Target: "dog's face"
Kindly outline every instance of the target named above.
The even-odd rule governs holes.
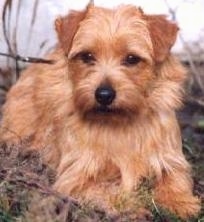
[[[147,16],[139,9],[133,6],[121,6],[115,10],[111,10],[90,6],[85,11],[81,12],[73,12],[63,19],[58,19],[56,23],[56,27],[60,41],[68,60],[69,77],[73,85],[73,98],[76,109],[84,119],[94,121],[102,120],[108,122],[123,122],[124,119],[130,121],[146,109],[148,101],[148,96],[151,92],[152,85],[157,77],[155,67],[164,61],[176,37],[177,27],[167,21],[161,16]],[[169,34],[162,33],[164,28],[170,28]]]

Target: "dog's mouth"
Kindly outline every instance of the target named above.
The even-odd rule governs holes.
[[[99,106],[101,105],[93,107],[92,108],[84,112],[83,113],[82,117],[84,121],[94,124],[98,124],[106,126],[121,126],[123,127],[128,124],[128,125],[133,123],[135,118],[135,114],[133,111],[124,109],[123,107],[107,106]]]
[[[115,115],[124,115],[126,114],[125,110],[124,110],[120,108],[114,108],[107,106],[98,106],[93,108],[89,111],[89,112],[96,115],[108,116]]]
[[[109,106],[96,106],[89,110],[84,113],[84,118],[88,120],[96,121],[98,120],[102,120],[106,121],[106,120],[111,122],[112,121],[119,121],[125,117],[127,118],[128,116],[127,112],[123,109],[121,108],[117,108]]]
[[[94,107],[91,111],[92,112],[99,115],[124,115],[125,113],[126,112],[122,109],[118,108],[114,108],[106,106],[96,106],[98,107]]]

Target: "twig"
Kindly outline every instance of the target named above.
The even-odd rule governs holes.
[[[16,22],[13,32],[13,39],[12,37],[13,45],[12,43],[13,49],[12,54],[16,54],[18,53],[17,44],[17,40],[18,24],[19,17],[21,6],[20,0],[18,2],[18,3],[16,15]],[[19,77],[20,73],[19,61],[16,59],[15,61],[16,75],[13,75],[14,78],[13,81],[15,83]]]
[[[181,34],[179,34],[179,37],[183,45],[186,50],[186,52],[190,66],[191,69],[193,73],[193,77],[195,81],[198,85],[202,92],[203,94],[204,92],[204,85],[201,79],[201,75],[198,69],[196,68],[195,63],[192,58],[193,53],[189,46],[188,45]],[[173,10],[168,1],[169,0],[164,0],[167,7],[174,21],[175,19],[175,22],[177,18],[176,17],[176,11],[178,8],[178,6],[174,9]]]
[[[163,220],[163,218],[155,202],[153,198],[152,197],[152,202],[154,207],[156,211],[156,212],[161,220],[162,222]]]
[[[10,37],[9,39],[10,34],[10,30],[8,27],[8,31],[7,29],[7,25],[9,27],[9,21],[11,21],[11,12],[10,14],[11,10],[12,2],[11,0],[6,0],[3,7],[2,15],[2,19],[3,23],[2,22],[3,28],[3,35],[5,39],[8,49],[9,53],[12,53],[13,52],[12,49],[10,42]],[[7,10],[9,7],[8,14],[8,19],[7,16]],[[7,64],[9,64],[9,60],[7,60]]]
[[[202,99],[191,97],[193,96],[188,96],[187,101],[188,102],[190,102],[192,104],[196,104],[196,105],[204,110],[204,101]]]
[[[3,53],[0,52],[0,56],[3,56],[13,58],[15,60],[17,60],[28,63],[41,63],[50,64],[54,64],[54,60],[49,60],[40,58],[32,57],[23,57],[17,54],[15,55],[11,54]]]
[[[35,0],[33,7],[32,14],[32,16],[30,25],[29,32],[27,40],[27,45],[28,45],[27,49],[28,49],[30,44],[30,40],[32,39],[31,37],[33,33],[33,28],[35,23],[38,10],[39,2],[39,0]]]
[[[178,8],[178,6],[174,9],[172,9],[168,1],[169,0],[164,0],[166,5],[167,5],[168,10],[170,15],[172,16],[172,20],[175,21],[176,21],[176,12]]]
[[[199,87],[204,94],[204,85],[201,79],[201,75],[197,68],[196,69],[195,63],[192,58],[192,53],[193,55],[192,51],[180,33],[179,36],[179,37],[186,50],[186,52],[190,66],[191,69],[194,75],[193,76]]]
[[[158,208],[155,203],[154,199],[152,197],[152,202],[155,209],[157,213],[157,214],[161,216],[160,212]]]

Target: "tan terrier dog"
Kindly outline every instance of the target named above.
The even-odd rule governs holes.
[[[91,4],[83,11],[72,11],[67,16],[56,20],[56,29],[60,45],[48,58],[54,61],[54,64],[36,64],[29,67],[21,76],[18,82],[10,91],[5,105],[1,127],[1,139],[9,143],[16,144],[26,140],[30,148],[43,151],[43,156],[57,171],[57,180],[54,186],[58,191],[68,194],[79,196],[83,193],[87,198],[102,187],[103,182],[113,184],[119,179],[120,183],[119,188],[121,192],[130,192],[137,188],[142,178],[155,177],[154,197],[157,202],[184,218],[196,214],[199,210],[199,201],[192,193],[192,182],[190,174],[190,168],[182,152],[182,145],[180,131],[176,118],[175,112],[181,105],[183,91],[182,86],[186,77],[185,71],[178,61],[170,54],[170,50],[176,39],[178,27],[160,15],[147,15],[139,8],[129,5],[123,5],[113,10],[97,7]],[[103,200],[103,190],[99,196]],[[108,196],[112,195],[110,190]]]

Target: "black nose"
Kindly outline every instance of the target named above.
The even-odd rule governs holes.
[[[99,103],[104,106],[110,105],[112,103],[116,96],[116,93],[114,89],[110,86],[100,86],[100,87],[96,89],[95,93],[95,97],[98,103]]]

